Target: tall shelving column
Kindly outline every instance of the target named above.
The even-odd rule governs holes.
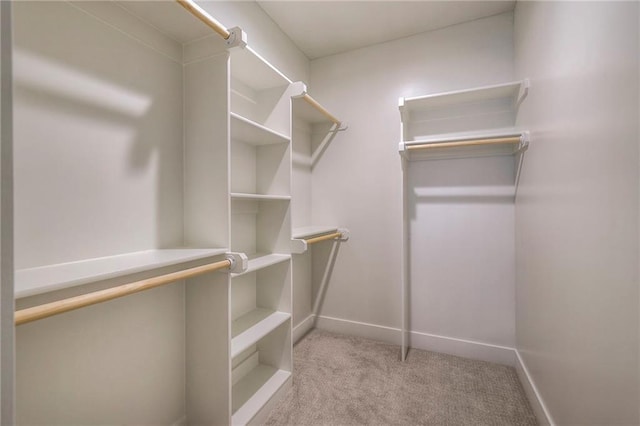
[[[401,118],[401,140],[399,144],[403,174],[403,259],[401,280],[402,284],[401,358],[405,360],[411,343],[411,332],[410,325],[413,321],[411,311],[412,286],[411,277],[411,219],[416,211],[411,211],[414,194],[408,189],[411,184],[410,172],[413,162],[486,157],[512,157],[499,164],[511,182],[499,195],[515,198],[522,162],[529,143],[529,132],[515,127],[519,107],[528,94],[530,81],[526,80],[408,98],[400,98],[399,107]],[[462,188],[460,179],[444,192],[439,188],[432,189],[430,193],[423,191],[421,197],[448,195],[452,193],[468,195],[478,198],[488,195],[485,188],[469,194],[469,188]],[[496,166],[496,162],[488,162],[489,166]]]
[[[185,243],[196,246],[219,245],[230,247],[229,230],[230,207],[228,195],[229,179],[229,136],[228,119],[229,113],[228,96],[229,62],[226,46],[215,36],[211,36],[208,45],[211,50],[202,56],[192,57],[192,48],[200,42],[185,46],[184,84],[185,146],[185,183],[184,187]],[[228,424],[230,420],[229,406],[230,360],[229,332],[231,315],[229,303],[230,295],[230,273],[206,274],[187,281],[186,292],[186,382],[187,421],[194,424]]]
[[[306,85],[296,81],[294,95],[292,99],[292,141],[293,145],[292,168],[292,234],[293,300],[293,339],[295,343],[314,326],[318,301],[326,283],[313,283],[312,277],[313,249],[307,245],[306,240],[339,232],[343,241],[348,238],[347,230],[334,225],[322,225],[314,224],[311,201],[311,177],[313,166],[320,158],[323,151],[336,135],[342,124],[316,101],[308,95]],[[326,240],[323,245],[334,240]]]
[[[290,81],[248,46],[230,50],[230,201],[231,209],[230,242],[232,250],[248,253],[250,265],[245,273],[232,274],[231,289],[231,390],[232,424],[239,425],[261,422],[274,404],[291,385],[292,365],[291,321],[291,258],[289,249],[291,218],[291,176]]]

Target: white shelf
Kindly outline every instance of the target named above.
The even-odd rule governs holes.
[[[233,274],[232,273],[232,277],[253,272],[282,262],[288,261],[292,257],[288,254],[265,254],[257,253],[248,255],[248,266],[247,270],[241,273]]]
[[[232,78],[236,79],[255,90],[259,91],[287,85],[293,83],[289,79],[249,46],[244,48],[231,50],[231,74]]]
[[[528,80],[523,80],[504,84],[485,86],[463,90],[446,92],[416,97],[404,98],[401,99],[400,108],[403,115],[419,110],[422,111],[439,109],[462,104],[479,103],[494,100],[504,99],[510,101],[513,106],[517,106],[526,95],[528,88]]]
[[[273,396],[291,377],[291,373],[283,370],[261,364],[259,364],[241,380],[233,386],[232,393],[232,425],[247,425],[253,418],[269,401]]]
[[[309,226],[305,227],[294,228],[292,234],[292,239],[304,239],[325,234],[333,233],[338,231],[338,227],[326,226]]]
[[[233,322],[232,327],[231,358],[235,357],[256,343],[291,318],[291,314],[266,309],[258,308],[242,316]]]
[[[290,143],[290,138],[280,133],[270,129],[260,124],[241,116],[238,114],[231,112],[231,139],[236,140],[255,146],[259,146],[286,143]]]
[[[227,248],[211,249],[160,249],[136,252],[125,254],[51,265],[33,268],[16,270],[15,277],[15,297],[20,298],[117,277],[179,264],[210,257],[222,255],[228,252]]]
[[[284,195],[270,195],[260,194],[238,193],[234,192],[230,194],[232,199],[239,199],[260,200],[264,200],[285,201],[290,200],[292,196]]]

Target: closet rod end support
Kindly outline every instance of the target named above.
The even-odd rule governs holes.
[[[341,234],[341,235],[338,239],[338,241],[345,242],[349,240],[350,234],[349,230],[346,228],[338,228],[338,232],[342,233]]]
[[[230,266],[228,272],[233,273],[241,273],[246,271],[248,267],[248,258],[245,253],[234,252],[230,252],[226,254],[226,259],[230,261]]]
[[[233,47],[245,48],[247,44],[247,35],[241,28],[237,27],[229,28],[230,35],[225,42],[228,48],[235,48]]]

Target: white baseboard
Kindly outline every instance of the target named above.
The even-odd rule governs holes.
[[[312,329],[314,325],[315,315],[311,314],[297,325],[293,327],[292,334],[293,344],[296,344],[308,331]]]
[[[516,361],[515,368],[528,399],[540,425],[547,426],[555,426],[555,424],[547,409],[541,396],[519,352],[515,349]]]
[[[315,326],[319,329],[349,335],[357,336],[380,341],[391,344],[400,345],[400,330],[396,328],[386,327],[372,324],[341,319],[324,316],[317,316]]]
[[[410,347],[418,349],[426,350],[502,364],[511,366],[515,366],[515,353],[513,348],[466,340],[415,332],[410,332]],[[316,321],[316,327],[323,330],[362,337],[397,345],[401,345],[401,330],[397,328],[386,327],[377,325],[323,316],[319,316]]]
[[[409,347],[419,349],[442,353],[468,358],[511,366],[515,366],[515,351],[513,348],[486,343],[442,336],[416,332],[409,332]]]

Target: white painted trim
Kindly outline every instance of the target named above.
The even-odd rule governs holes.
[[[372,324],[324,316],[318,316],[316,319],[316,328],[332,332],[357,336],[396,345],[400,345],[401,341],[401,333],[399,329]]]
[[[511,366],[515,366],[515,352],[512,348],[485,343],[448,337],[428,334],[411,331],[409,335],[409,347],[443,353]],[[352,321],[324,316],[319,316],[316,320],[316,327],[323,330],[362,337],[380,341],[391,344],[401,345],[401,329],[360,322]]]
[[[314,327],[315,315],[311,314],[297,325],[293,327],[292,334],[293,340],[293,344],[295,344]]]
[[[555,426],[555,424],[532,378],[517,348],[515,351],[516,360],[516,364],[515,366],[517,374],[537,419],[541,426]]]
[[[409,347],[419,349],[437,352],[473,359],[501,364],[511,366],[515,366],[515,351],[513,348],[486,343],[443,336],[429,334],[411,331],[409,339]]]

